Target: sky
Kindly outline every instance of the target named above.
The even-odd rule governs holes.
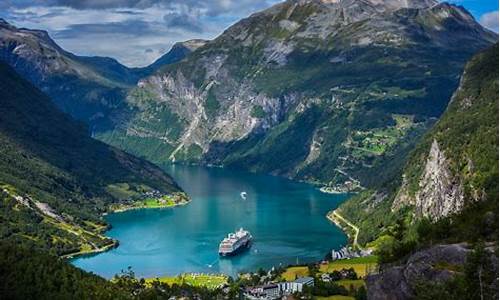
[[[213,39],[232,24],[252,13],[271,6],[282,0],[0,0],[0,17],[19,27],[47,30],[52,38],[65,49],[79,55],[93,55],[114,57],[127,66],[146,66],[169,50],[175,42],[196,38]],[[498,33],[498,0],[449,0],[448,2],[463,6],[470,11],[482,25]]]

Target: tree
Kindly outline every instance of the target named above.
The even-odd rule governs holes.
[[[360,286],[362,287],[358,288],[355,294],[355,299],[358,300],[367,300],[367,292],[365,287],[364,286]]]
[[[494,265],[495,263],[492,259],[492,253],[485,249],[484,243],[480,242],[475,246],[474,250],[469,253],[467,259],[465,266],[465,275],[467,291],[469,299],[477,299],[481,300],[488,299],[493,299],[497,296],[497,292],[495,284],[497,276]]]

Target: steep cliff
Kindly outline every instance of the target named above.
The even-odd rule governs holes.
[[[375,186],[394,174],[415,141],[445,109],[466,61],[472,54],[494,42],[497,36],[483,28],[463,8],[434,1],[351,1],[289,0],[253,15],[235,24],[214,40],[199,48],[181,62],[167,66],[155,75],[141,80],[127,98],[128,105],[134,109],[133,117],[122,120],[114,130],[98,133],[97,138],[157,162],[182,161],[221,165],[282,175],[305,180],[350,187]]]
[[[437,220],[441,218],[460,211],[464,206],[464,194],[462,186],[461,179],[452,174],[446,155],[440,148],[436,139],[434,139],[430,148],[423,172],[418,183],[418,190],[413,197],[408,195],[408,188],[406,183],[402,186],[393,202],[392,209],[393,211],[401,209],[402,207],[410,205],[415,207],[415,215],[420,216],[428,217],[433,220]]]
[[[498,222],[491,222],[498,214],[498,48],[498,44],[485,51],[478,53],[467,65],[459,87],[455,93],[446,111],[434,127],[423,138],[410,156],[400,178],[387,182],[377,191],[372,191],[361,194],[348,201],[340,207],[339,211],[355,222],[361,228],[363,242],[367,242],[383,235],[390,235],[391,229],[398,219],[404,221],[407,227],[411,227],[418,219],[427,218],[434,222],[446,219],[451,220],[450,226],[455,227],[454,232],[465,240],[474,235],[478,238],[491,238],[498,227]]]

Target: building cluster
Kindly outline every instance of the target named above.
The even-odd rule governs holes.
[[[166,195],[165,194],[157,190],[152,190],[145,192],[142,195],[143,200],[144,199],[151,198],[157,198],[157,199],[161,198]]]
[[[314,278],[310,277],[302,277],[290,282],[285,282],[273,283],[261,286],[246,288],[244,292],[244,298],[251,300],[272,300],[285,298],[293,293],[302,292],[306,286],[310,287],[314,287]]]
[[[343,247],[342,249],[338,250],[332,250],[332,260],[348,259],[351,258],[362,257],[371,255],[371,251],[365,250],[355,250],[351,248]]]

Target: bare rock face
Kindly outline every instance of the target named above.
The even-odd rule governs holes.
[[[420,280],[424,280],[438,282],[443,282],[450,279],[455,275],[455,271],[436,266],[460,266],[464,264],[466,260],[467,254],[470,250],[466,248],[466,244],[453,244],[449,245],[440,245],[418,252],[411,256],[405,264],[401,266],[392,267],[384,270],[378,274],[369,276],[366,281],[368,292],[368,299],[375,300],[394,300],[413,299],[413,289],[416,283]]]
[[[407,261],[402,265],[385,268],[378,274],[368,276],[366,280],[368,296],[369,300],[397,300],[414,299],[415,295],[414,292],[416,285],[423,281],[437,283],[443,283],[453,278],[466,262],[467,256],[471,250],[465,242],[460,244],[451,244],[439,245],[419,251],[409,257]],[[495,254],[494,246],[486,248],[490,253],[490,259],[491,265],[498,277],[498,258]],[[497,290],[498,286],[495,282],[492,290]]]
[[[422,178],[419,183],[420,189],[416,196],[416,211],[417,215],[427,216],[434,220],[436,220],[461,210],[464,205],[464,193],[460,184],[454,175],[450,171],[447,160],[444,154],[439,148],[438,142],[434,140],[431,147],[428,158]]]
[[[404,176],[402,186],[395,198],[391,209],[394,211],[406,206],[410,205],[415,207],[415,214],[420,217],[423,216],[435,220],[439,219],[460,211],[464,206],[464,193],[463,188],[459,180],[450,170],[448,161],[443,151],[440,150],[438,142],[434,140],[431,146],[427,159],[424,170],[419,182],[419,188],[414,197],[410,196],[408,190],[408,184]]]

